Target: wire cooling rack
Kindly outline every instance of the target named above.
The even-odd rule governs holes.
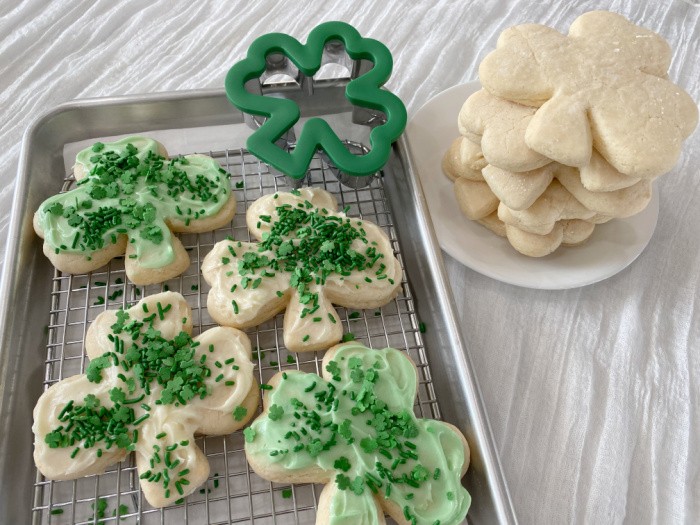
[[[197,443],[210,461],[211,473],[207,483],[180,503],[163,509],[152,508],[141,495],[133,454],[102,474],[71,481],[49,481],[37,471],[33,489],[32,522],[58,524],[126,523],[161,524],[165,523],[206,524],[256,523],[261,524],[314,523],[321,486],[311,484],[277,484],[260,479],[250,468],[245,459],[242,431],[223,437],[198,437]],[[249,205],[261,195],[292,189],[285,177],[274,173],[244,149],[207,152],[232,174],[231,182],[238,204],[236,216],[229,227],[206,233],[179,235],[193,263],[184,274],[161,285],[136,286],[125,277],[123,258],[114,259],[105,269],[85,275],[54,273],[45,367],[43,378],[44,389],[64,378],[83,372],[87,364],[83,341],[90,322],[103,310],[129,307],[145,296],[167,290],[177,291],[185,297],[191,307],[195,335],[216,325],[206,310],[208,286],[201,276],[200,263],[215,243],[231,235],[237,240],[252,240],[245,223],[245,213]],[[407,352],[418,367],[419,385],[415,409],[417,416],[439,419],[440,415],[421,335],[423,326],[417,317],[409,285],[404,276],[400,293],[392,302],[380,309],[370,310],[337,309],[344,329],[370,348],[393,347]],[[403,261],[384,191],[381,172],[374,176],[368,186],[354,190],[342,186],[320,158],[314,158],[306,183],[319,186],[335,195],[341,208],[349,206],[348,215],[372,221],[385,230],[403,267]],[[247,332],[254,347],[253,358],[260,383],[265,383],[276,371],[294,369],[320,373],[322,353],[290,354],[282,343],[282,319],[281,315]],[[69,190],[75,181],[70,174],[65,180],[63,191]]]

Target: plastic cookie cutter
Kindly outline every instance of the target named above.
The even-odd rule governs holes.
[[[380,170],[388,160],[392,144],[404,130],[407,119],[406,109],[398,97],[381,87],[390,78],[393,62],[390,51],[379,41],[362,37],[351,25],[341,22],[326,22],[312,30],[305,45],[289,35],[278,33],[270,33],[257,38],[250,47],[246,58],[233,66],[227,74],[225,85],[229,101],[246,115],[246,122],[256,129],[247,140],[247,149],[261,160],[287,175],[295,186],[301,186],[316,150],[342,183],[352,187],[360,187],[369,184],[372,175]],[[336,64],[344,67],[351,73],[345,86],[345,97],[352,106],[352,123],[363,125],[370,129],[368,137],[369,147],[363,142],[340,139],[324,118],[312,117],[305,122],[297,139],[294,127],[301,117],[300,105],[286,96],[284,91],[275,92],[264,82],[280,74],[291,77],[313,107],[315,95],[321,90],[314,88],[314,76],[325,64]]]

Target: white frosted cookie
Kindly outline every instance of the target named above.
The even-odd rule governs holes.
[[[63,379],[44,392],[35,405],[33,430],[35,437],[34,459],[38,469],[48,479],[63,480],[101,473],[109,466],[125,458],[131,451],[135,451],[138,473],[144,497],[153,507],[163,507],[196,491],[209,475],[209,463],[195,442],[194,435],[225,435],[242,427],[254,414],[259,398],[259,388],[253,376],[250,341],[243,332],[230,328],[213,328],[192,339],[191,310],[181,295],[170,291],[145,298],[127,310],[110,310],[99,315],[88,329],[85,346],[90,362],[84,374]]]
[[[496,49],[483,60],[479,69],[480,82],[488,92],[499,98],[539,108],[528,124],[525,137],[528,147],[541,154],[565,165],[583,167],[589,163],[593,146],[616,170],[629,176],[650,179],[669,171],[677,159],[683,141],[697,125],[698,108],[686,92],[665,78],[672,54],[667,42],[653,32],[636,26],[618,14],[595,10],[574,20],[567,36],[545,26],[530,24],[507,29],[499,37]]]
[[[481,137],[479,141],[484,157],[488,163],[505,170],[516,172],[529,171],[549,164],[552,160],[532,149],[525,143],[525,130],[536,109],[496,98],[483,89],[471,95],[462,106],[458,119],[458,127],[461,134],[471,138],[475,135]]]
[[[498,207],[498,217],[507,225],[514,226],[526,232],[538,235],[547,235],[552,231],[556,223],[562,220],[575,219],[587,220],[595,216],[595,212],[589,210],[585,207],[557,180],[553,180],[546,190],[535,202],[532,206],[524,210],[512,210],[502,203]]]
[[[476,181],[484,181],[481,171],[487,164],[479,146],[468,140],[463,137],[458,137],[452,143],[445,154],[442,161],[442,171],[450,180],[455,181],[457,178],[462,177]]]
[[[628,217],[640,212],[647,206],[651,199],[652,193],[652,182],[644,179],[629,187],[613,191],[601,192],[593,192],[586,189],[576,171],[572,169],[559,169],[557,173],[557,178],[566,189],[586,208],[600,214],[611,217],[622,218]]]
[[[287,348],[294,352],[322,350],[342,339],[342,325],[333,304],[351,308],[377,308],[391,301],[400,290],[402,270],[386,234],[376,225],[368,221],[349,217],[339,211],[332,195],[320,188],[305,188],[289,193],[279,192],[261,197],[248,208],[246,218],[251,235],[261,242],[255,243],[227,240],[219,242],[205,258],[202,267],[203,276],[211,286],[207,301],[208,311],[219,324],[241,328],[255,327],[284,309],[284,341]]]
[[[264,479],[280,483],[312,482],[326,484],[320,499],[316,525],[336,523],[357,524],[383,524],[385,512],[399,524],[462,524],[470,505],[470,497],[460,482],[469,464],[469,449],[466,439],[456,427],[439,421],[416,418],[413,408],[418,384],[416,367],[407,355],[394,349],[372,350],[354,341],[333,347],[324,355],[322,375],[294,371],[279,373],[271,379],[263,397],[263,413],[244,431],[246,456],[253,470]]]
[[[134,284],[143,285],[161,282],[181,274],[189,265],[189,257],[181,242],[172,232],[200,232],[213,230],[230,222],[235,214],[236,202],[231,190],[229,176],[214,159],[199,154],[168,159],[166,149],[159,143],[146,137],[132,136],[110,143],[98,143],[78,153],[73,173],[78,183],[74,189],[51,197],[43,202],[35,214],[33,222],[36,233],[44,240],[43,251],[57,269],[66,273],[87,273],[107,264],[113,257],[125,255],[125,273]]]
[[[492,213],[498,208],[499,202],[497,197],[493,193],[486,182],[472,181],[464,178],[460,178],[454,182],[454,193],[461,211],[465,216],[471,220],[479,220],[484,218]]]

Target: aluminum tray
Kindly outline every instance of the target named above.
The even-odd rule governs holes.
[[[193,91],[165,94],[86,100],[62,105],[37,120],[25,133],[0,294],[0,513],[0,523],[92,523],[97,521],[94,507],[100,497],[107,505],[106,521],[118,522],[111,512],[126,504],[126,522],[151,523],[313,523],[319,490],[314,485],[295,485],[289,499],[286,485],[269,483],[257,477],[246,464],[239,432],[225,438],[199,438],[212,466],[207,492],[196,492],[183,503],[163,510],[151,509],[141,497],[133,463],[128,460],[101,475],[68,482],[50,482],[37,473],[32,460],[31,410],[42,391],[57,380],[80,372],[85,364],[83,338],[87,325],[101,310],[132,304],[142,295],[161,291],[161,285],[137,288],[124,277],[123,262],[117,259],[93,274],[70,276],[55,271],[42,253],[41,243],[32,230],[32,213],[46,197],[71,186],[71,176],[64,171],[63,146],[75,141],[154,130],[199,128],[243,122],[220,91]],[[455,317],[453,301],[421,189],[413,171],[406,140],[402,137],[395,145],[385,169],[365,189],[342,188],[319,158],[312,165],[310,183],[323,185],[350,209],[349,214],[377,222],[386,230],[406,272],[400,297],[379,311],[364,311],[359,318],[339,308],[346,331],[352,331],[360,341],[375,347],[393,346],[407,351],[419,366],[421,378],[416,410],[420,416],[446,419],[463,429],[471,446],[471,465],[463,482],[474,498],[467,521],[479,523],[516,523],[515,517],[474,373]],[[199,274],[199,263],[213,243],[227,235],[247,239],[244,217],[246,206],[259,195],[290,188],[285,178],[273,173],[243,149],[234,149],[233,143],[224,150],[202,152],[214,155],[233,175],[232,182],[244,182],[244,188],[235,190],[240,205],[233,226],[213,233],[182,236],[193,263],[184,275],[167,283],[168,288],[181,292],[193,308],[196,332],[213,325],[205,306],[206,285]],[[287,350],[278,344],[282,320],[278,318],[248,332],[259,351],[258,374],[263,382],[281,367],[318,371],[319,356],[296,355],[296,363],[287,362]],[[317,84],[313,104],[292,89],[285,95],[297,101],[305,116],[342,114],[351,110],[343,95],[343,87],[331,82]]]

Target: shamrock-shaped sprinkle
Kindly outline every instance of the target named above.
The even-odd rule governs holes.
[[[144,299],[128,310],[106,311],[98,316],[87,331],[85,347],[90,361],[85,374],[64,379],[53,385],[40,397],[34,410],[35,461],[39,470],[49,479],[65,480],[103,472],[105,468],[123,459],[131,451],[135,451],[139,476],[145,498],[155,507],[162,507],[191,493],[208,478],[209,463],[194,441],[194,434],[218,435],[227,434],[241,427],[254,414],[260,393],[253,377],[250,342],[245,334],[232,328],[212,328],[193,339],[190,335],[192,329],[191,312],[183,297],[173,292],[165,292]]]
[[[191,155],[167,159],[164,147],[152,139],[134,136],[110,143],[97,143],[77,154],[74,172],[78,187],[50,198],[41,205],[34,218],[35,231],[44,239],[44,252],[59,270],[69,273],[85,273],[106,264],[111,258],[126,253],[125,267],[128,277],[136,284],[149,284],[166,280],[183,272],[189,264],[189,256],[179,240],[171,232],[196,232],[212,230],[229,222],[235,212],[235,200],[232,195],[228,175],[213,158],[201,155]]]
[[[356,343],[345,343],[328,350],[323,361],[323,379],[315,374],[292,371],[276,374],[269,383],[272,387],[263,397],[264,412],[245,431],[247,459],[261,477],[276,482],[300,481],[326,483],[319,505],[319,516],[330,516],[331,523],[379,523],[384,510],[400,523],[425,524],[457,524],[463,521],[470,504],[470,496],[459,482],[469,463],[469,449],[463,436],[455,427],[439,421],[416,418],[413,411],[417,382],[415,366],[407,356],[395,349],[373,350]]]
[[[261,242],[255,243],[227,240],[219,242],[205,258],[202,267],[203,276],[212,288],[208,295],[208,311],[218,323],[239,328],[246,328],[260,324],[286,308],[284,323],[284,343],[291,351],[310,351],[324,349],[340,340],[343,334],[340,320],[332,304],[353,308],[374,308],[384,305],[397,294],[403,274],[399,261],[395,258],[389,240],[379,227],[367,221],[350,218],[338,211],[334,198],[325,190],[306,188],[288,193],[275,193],[260,198],[248,208],[246,220],[251,234]]]
[[[397,139],[405,127],[407,118],[405,107],[399,98],[380,87],[390,78],[393,62],[389,50],[379,41],[362,37],[352,26],[342,22],[327,22],[312,29],[305,46],[289,35],[274,33],[261,36],[251,44],[246,58],[233,66],[226,77],[226,92],[231,103],[246,113],[268,117],[261,127],[247,139],[247,147],[251,153],[293,178],[300,179],[304,177],[316,149],[323,149],[342,172],[351,175],[369,175],[379,170],[387,161],[393,141]],[[306,122],[292,152],[287,152],[274,145],[300,118],[300,107],[292,100],[249,93],[246,89],[246,83],[261,76],[266,68],[266,58],[273,53],[282,53],[291,60],[302,74],[311,77],[321,68],[324,45],[330,41],[343,43],[350,59],[371,61],[374,65],[369,71],[350,81],[346,88],[346,98],[356,106],[381,111],[385,114],[386,122],[373,128],[370,134],[371,151],[363,156],[354,155],[346,148],[324,119],[314,117]]]

